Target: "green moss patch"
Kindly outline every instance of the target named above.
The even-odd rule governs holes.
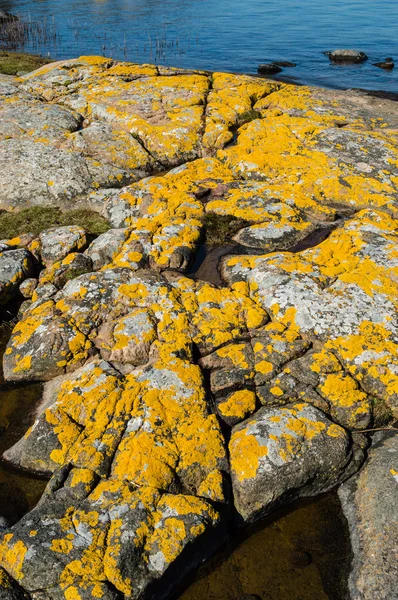
[[[204,240],[207,247],[212,248],[231,243],[233,236],[241,229],[249,225],[249,222],[231,215],[222,215],[210,212],[203,217],[204,233]]]
[[[36,235],[51,227],[73,225],[77,225],[83,227],[88,235],[95,236],[105,232],[111,227],[106,219],[94,211],[86,209],[78,209],[62,212],[56,207],[30,207],[15,213],[7,212],[0,213],[0,239],[10,239],[21,235],[25,233],[32,233]]]
[[[15,75],[21,71],[30,72],[50,62],[51,61],[40,56],[23,53],[0,51],[0,73],[10,75]]]

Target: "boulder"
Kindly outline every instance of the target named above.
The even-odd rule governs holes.
[[[329,58],[332,62],[341,63],[361,63],[367,60],[368,58],[366,54],[360,51],[353,50],[347,49],[343,49],[341,50],[333,50],[335,51],[324,53],[329,56]]]
[[[59,260],[53,263],[46,269],[41,272],[39,278],[39,287],[49,285],[49,284],[54,285],[57,289],[61,289],[67,281],[69,281],[83,274],[91,272],[93,270],[93,266],[91,258],[85,254],[73,252],[66,256],[63,260]],[[37,287],[35,296],[40,293]]]
[[[33,265],[33,257],[26,249],[12,249],[0,252],[0,305],[3,305],[10,301],[17,292],[21,283],[32,275],[34,270]]]
[[[42,232],[39,237],[41,248],[41,258],[46,267],[48,267],[65,258],[69,253],[79,251],[84,249],[87,243],[86,234],[85,230],[81,227],[77,226],[65,226],[61,227],[56,227],[48,229]]]
[[[64,471],[57,481],[51,482],[44,500],[15,526],[12,533],[4,536],[0,546],[0,560],[9,564],[9,573],[18,580],[22,579],[25,590],[34,596],[42,590],[54,597],[78,595],[84,600],[101,597],[110,600],[125,596],[136,600],[154,593],[160,598],[166,597],[187,573],[197,567],[205,556],[209,556],[225,539],[220,530],[220,515],[206,500],[187,495],[175,494],[164,494],[153,488],[138,488],[118,479],[97,481],[88,470],[74,468]],[[9,576],[7,583],[13,580]]]
[[[90,190],[91,180],[86,163],[80,154],[54,147],[41,141],[23,138],[24,139],[6,139],[0,142],[0,161],[3,167],[1,176],[0,207],[7,209],[19,209],[34,205],[44,205],[68,202],[76,196],[86,193]]]
[[[349,581],[350,599],[355,600],[391,600],[398,597],[398,552],[397,548],[398,530],[398,511],[397,504],[398,482],[398,439],[397,435],[384,433],[374,435],[367,462],[361,471],[342,485],[338,492],[344,514],[349,526],[353,556]]]
[[[233,427],[229,447],[234,503],[240,521],[244,523],[255,522],[268,514],[274,509],[298,499],[313,496],[331,489],[359,467],[363,459],[363,452],[359,449],[357,455],[354,455],[351,437],[345,430],[328,419],[324,413],[309,404],[301,403],[288,405],[283,408],[262,408],[247,420]]]
[[[99,270],[104,266],[112,263],[114,258],[120,253],[123,244],[128,237],[128,229],[111,229],[106,232],[98,236],[90,245],[84,253],[91,258],[93,266],[93,270]]]
[[[38,280],[34,278],[29,278],[20,284],[19,289],[20,292],[25,299],[30,299],[32,296],[38,284]]]

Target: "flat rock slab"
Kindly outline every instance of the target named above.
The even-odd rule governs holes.
[[[339,491],[339,495],[343,511],[349,524],[353,556],[349,581],[350,599],[355,600],[371,600],[375,598],[382,600],[391,600],[398,597],[398,510],[397,505],[398,483],[398,436],[379,433],[374,436],[367,462],[361,472],[343,484]]]

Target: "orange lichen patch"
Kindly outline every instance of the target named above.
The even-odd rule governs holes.
[[[43,323],[46,317],[52,314],[52,310],[54,305],[53,301],[49,301],[41,304],[29,312],[29,317],[18,322],[14,328],[13,333],[13,348],[17,348],[20,346],[25,345],[34,333]]]
[[[222,358],[226,358],[230,361],[232,365],[245,369],[249,368],[246,355],[244,351],[247,345],[243,343],[241,344],[232,344],[221,348],[216,351],[216,354]]]
[[[365,402],[367,395],[359,390],[359,387],[355,380],[351,377],[342,373],[333,373],[326,376],[319,388],[322,394],[331,404],[349,408],[357,404],[361,404]]]
[[[14,535],[11,533],[7,533],[3,538],[0,544],[0,564],[5,565],[11,576],[18,580],[22,580],[24,576],[23,570],[23,566],[28,548],[21,540],[14,539]]]
[[[259,466],[260,459],[268,454],[268,447],[258,441],[254,435],[251,435],[248,426],[244,429],[233,433],[230,442],[230,452],[231,456],[230,460],[231,466],[239,481],[243,481],[255,477]]]
[[[398,394],[398,376],[393,367],[398,358],[398,347],[387,324],[365,321],[359,325],[358,334],[347,336],[341,336],[334,340],[330,340],[326,345],[339,355],[346,368],[356,379],[362,383],[369,392],[380,396],[396,411],[396,398]]]
[[[154,521],[152,534],[148,537],[145,547],[149,560],[149,565],[156,570],[162,572],[174,561],[188,543],[192,541],[205,530],[205,525],[209,523],[214,526],[219,522],[219,515],[205,500],[191,496],[165,494],[161,499],[154,514]]]
[[[256,406],[256,398],[255,393],[249,390],[241,390],[230,395],[225,402],[223,402],[218,405],[218,409],[221,415],[227,417],[231,417],[239,419],[243,419],[254,411]]]
[[[182,478],[187,471],[194,480],[200,478],[195,485],[199,485],[203,477],[218,467],[224,459],[225,453],[222,436],[215,416],[207,414],[204,392],[200,371],[196,366],[174,358],[171,363],[166,366],[160,362],[154,365],[154,370],[137,375],[128,375],[125,396],[131,386],[136,386],[137,379],[141,380],[139,398],[140,402],[134,411],[131,422],[115,456],[112,473],[116,477],[129,480],[139,485],[146,485],[166,490],[173,480],[175,472],[179,472]]]
[[[264,81],[253,77],[221,73],[213,73],[212,78],[212,88],[207,99],[206,120],[205,131],[203,137],[203,145],[210,152],[223,147],[233,138],[233,129],[247,121],[257,117],[257,113],[252,108],[254,103],[274,91],[280,88],[281,84],[276,82]]]
[[[175,283],[180,291],[181,302],[189,314],[191,322],[194,328],[194,334],[193,339],[196,343],[205,345],[211,348],[216,348],[232,340],[247,328],[258,328],[268,320],[268,314],[242,290],[236,289],[230,290],[226,288],[220,289],[205,283],[196,284],[190,281],[190,288],[186,287],[183,279]]]
[[[335,211],[331,208],[334,204],[362,207],[393,204],[394,188],[391,178],[374,176],[353,174],[351,167],[341,163],[325,152],[319,137],[322,131],[330,127],[330,117],[318,115],[310,119],[306,116],[292,116],[285,114],[275,119],[258,119],[240,128],[237,144],[225,150],[221,150],[216,154],[220,160],[225,161],[237,176],[242,176],[248,179],[266,180],[268,184],[268,194],[285,202],[292,202],[298,208],[328,219],[332,219]],[[385,152],[397,157],[397,153],[392,144],[385,142]],[[369,132],[370,142],[374,139]]]
[[[225,501],[224,489],[223,480],[224,482],[222,473],[218,470],[211,471],[209,474],[199,486],[197,490],[197,495],[204,497],[216,502],[221,502]]]
[[[318,352],[312,354],[311,370],[317,373],[332,373],[337,372],[342,370],[342,366],[334,355],[323,348],[322,351]]]

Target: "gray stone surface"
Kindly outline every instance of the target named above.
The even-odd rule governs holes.
[[[390,434],[379,432],[373,436],[372,445],[369,451],[368,459],[362,470],[342,485],[339,489],[339,498],[350,529],[353,557],[349,579],[350,600],[396,600],[398,595],[398,436],[394,433]]]

